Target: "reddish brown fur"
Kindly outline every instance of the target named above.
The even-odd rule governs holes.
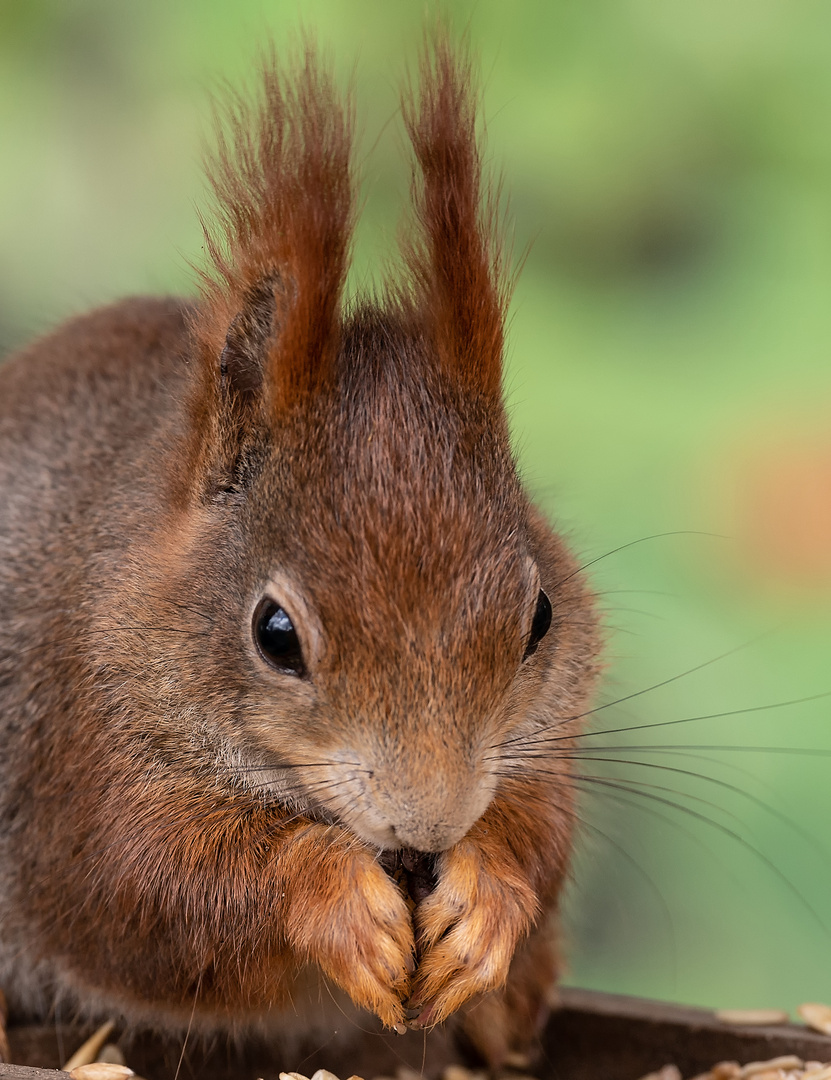
[[[408,96],[404,111],[424,180],[416,209],[421,231],[409,245],[410,287],[395,286],[385,309],[363,303],[346,318],[339,311],[352,215],[348,115],[309,53],[290,77],[268,66],[260,111],[239,109],[212,173],[226,239],[208,242],[215,272],[199,305],[136,299],[76,320],[9,361],[0,373],[0,600],[0,738],[0,976],[17,1011],[36,1012],[62,994],[90,1014],[119,1007],[129,1019],[171,1029],[234,1030],[266,1018],[283,1032],[315,1028],[320,972],[387,1025],[402,1020],[408,999],[431,1024],[487,994],[462,1022],[491,1062],[532,1038],[555,967],[550,925],[568,865],[574,814],[567,750],[596,680],[598,643],[591,597],[569,551],[527,500],[514,465],[500,393],[505,288],[492,216],[482,206],[470,64],[440,39],[422,67],[422,104]],[[284,604],[301,635],[305,677],[276,673],[253,644],[252,614],[264,594]],[[378,864],[378,848],[406,846],[437,853],[437,889],[410,915],[398,888]],[[523,655],[540,586],[553,600],[554,624],[531,658]]]
[[[217,125],[218,147],[208,173],[216,198],[217,216],[223,227],[223,239],[209,226],[204,232],[216,277],[205,276],[204,301],[194,326],[211,378],[216,378],[216,357],[223,352],[229,327],[245,308],[248,291],[273,277],[277,298],[277,340],[268,342],[267,361],[274,406],[283,409],[330,378],[338,344],[340,298],[345,278],[354,210],[351,153],[352,132],[351,111],[340,102],[331,78],[318,64],[308,45],[295,69],[282,72],[273,61],[265,66],[258,108],[240,100]]]
[[[497,225],[496,197],[488,190],[483,204],[481,155],[476,135],[477,97],[473,88],[469,56],[454,52],[446,38],[436,34],[431,48],[425,49],[420,67],[420,101],[412,87],[404,97],[404,118],[419,168],[414,177],[414,204],[418,227],[406,239],[405,250],[418,302],[447,377],[460,379],[468,386],[499,399],[501,386],[504,321],[508,299],[508,287],[502,264],[502,242]]]

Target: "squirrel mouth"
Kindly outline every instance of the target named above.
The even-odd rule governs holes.
[[[329,826],[339,826],[354,832],[349,823],[309,793],[296,776],[296,767],[290,763],[272,760],[269,764],[245,770],[246,785],[251,791],[255,790],[266,805],[295,814],[301,814],[310,821]],[[416,850],[402,844],[397,846],[379,846],[379,863],[389,875],[401,884],[416,903],[432,892],[436,883],[435,869],[436,853]]]
[[[433,891],[430,882],[434,855],[452,845],[467,829],[460,830],[443,821],[415,813],[411,819],[404,814],[405,826],[392,825],[361,785],[352,790],[352,800],[342,813],[340,807],[334,806],[317,792],[319,787],[324,797],[328,786],[323,776],[309,785],[304,766],[270,753],[246,764],[236,763],[234,779],[239,786],[256,798],[260,805],[294,817],[301,816],[311,822],[346,829],[364,842],[379,850],[380,855],[400,862],[400,872],[415,876],[414,887],[418,891]]]
[[[381,851],[378,861],[380,865],[391,878],[395,880],[415,906],[427,897],[436,889],[437,881],[436,854],[431,852],[420,852],[407,848]]]

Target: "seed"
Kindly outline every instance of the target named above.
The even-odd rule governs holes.
[[[78,1066],[68,1072],[73,1080],[123,1080],[134,1075],[133,1071],[125,1066],[107,1063],[94,1062]]]
[[[518,1051],[509,1051],[505,1056],[504,1061],[504,1065],[509,1068],[519,1070],[527,1070],[531,1063],[528,1055]]]
[[[446,1067],[442,1074],[442,1080],[472,1080],[474,1073],[470,1070],[463,1066],[455,1064],[451,1064]]]
[[[828,1005],[817,1003],[804,1003],[798,1007],[797,1012],[807,1025],[824,1034],[831,1035],[831,1009]]]
[[[739,1075],[743,1079],[749,1077],[756,1077],[760,1080],[764,1073],[773,1073],[773,1080],[778,1080],[776,1074],[777,1070],[801,1069],[803,1065],[803,1060],[795,1055],[787,1055],[760,1062],[751,1062],[743,1067]]]
[[[726,1024],[752,1026],[761,1026],[786,1024],[789,1018],[787,1013],[781,1010],[772,1009],[739,1010],[730,1009],[716,1011],[715,1015],[717,1019]]]
[[[63,1065],[63,1070],[70,1073],[77,1067],[94,1063],[115,1027],[114,1021],[108,1021],[96,1030]]]
[[[488,1080],[489,1074],[481,1070],[472,1070],[457,1064],[450,1064],[443,1069],[441,1080]],[[520,1078],[518,1077],[511,1080],[527,1080],[527,1078]]]

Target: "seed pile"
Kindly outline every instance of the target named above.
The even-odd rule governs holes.
[[[491,1074],[484,1070],[471,1070],[461,1065],[451,1064],[442,1071],[440,1080],[490,1080]],[[280,1080],[340,1080],[336,1075],[325,1069],[319,1069],[311,1077],[295,1072],[280,1072]],[[371,1080],[424,1080],[423,1074],[406,1066],[400,1066],[396,1071],[394,1077],[386,1076],[378,1076]],[[532,1077],[511,1073],[511,1080],[536,1080]],[[347,1080],[363,1080],[363,1077],[353,1076]]]
[[[749,1063],[743,1066],[736,1062],[727,1061],[716,1064],[710,1071],[699,1074],[689,1080],[803,1080],[831,1080],[831,1064],[812,1061],[806,1062],[794,1055],[786,1055],[763,1061]],[[680,1071],[675,1065],[668,1065],[657,1071],[648,1074],[640,1080],[684,1080]]]
[[[490,1080],[492,1074],[485,1070],[471,1070],[464,1066],[456,1064],[452,1064],[445,1067],[440,1076],[440,1080]],[[311,1077],[295,1072],[280,1072],[280,1080],[340,1080],[336,1075],[327,1070],[319,1069]],[[400,1066],[393,1077],[387,1076],[378,1076],[371,1080],[424,1080],[423,1075],[416,1070],[405,1066]],[[516,1073],[510,1072],[511,1080],[536,1080],[536,1078]],[[347,1080],[363,1080],[363,1077],[353,1076]]]
[[[281,1072],[279,1075],[279,1080],[340,1080],[337,1076],[329,1071],[324,1069],[320,1069],[313,1073],[311,1078],[297,1072]],[[354,1075],[347,1080],[363,1080],[363,1078]]]
[[[689,1080],[803,1080],[831,1080],[831,1062],[805,1061],[795,1055],[786,1055],[763,1061],[753,1062],[743,1065],[733,1061],[724,1061],[714,1065],[710,1071],[699,1074]],[[720,1010],[714,1014],[723,1023],[741,1026],[781,1025],[789,1022],[788,1014],[780,1010],[759,1009],[755,1010]],[[831,1036],[831,1006],[818,1003],[804,1003],[798,1007],[797,1012],[806,1025],[823,1034]],[[685,1080],[677,1066],[670,1064],[657,1071],[640,1078],[640,1080]]]

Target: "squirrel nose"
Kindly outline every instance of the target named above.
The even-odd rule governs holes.
[[[353,796],[346,804],[332,807],[336,817],[366,842],[384,849],[408,848],[422,853],[436,853],[449,849],[463,838],[488,807],[494,792],[488,777],[473,763],[462,760],[452,769],[425,768],[405,770],[399,760],[391,762],[369,761],[356,778],[351,772],[351,764],[345,767],[346,776],[354,776]],[[361,759],[358,751],[351,751],[350,763]]]

